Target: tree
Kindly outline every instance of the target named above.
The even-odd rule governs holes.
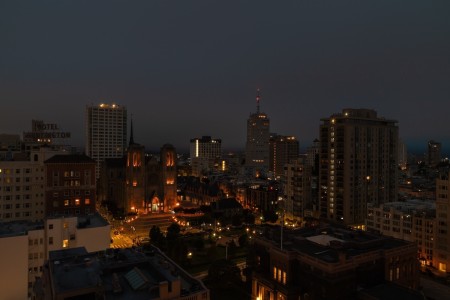
[[[161,245],[164,238],[163,234],[161,233],[160,228],[154,225],[150,230],[149,232],[149,236],[152,243],[159,246],[160,245]]]
[[[277,221],[278,220],[278,216],[275,211],[271,210],[267,210],[263,212],[263,215],[264,221],[268,222],[272,222],[273,223]]]
[[[241,281],[240,269],[236,265],[235,263],[230,260],[221,259],[213,262],[210,266],[208,270],[208,280],[212,283],[220,284],[229,283],[237,283]]]
[[[245,233],[241,235],[238,240],[239,244],[240,247],[243,248],[247,246],[248,244],[248,235]]]
[[[205,245],[204,240],[200,237],[198,238],[197,238],[193,240],[193,244],[196,249],[200,251],[200,250],[204,249]]]
[[[255,222],[255,216],[251,213],[247,213],[249,214],[244,214],[244,222],[248,224],[254,224]]]
[[[175,240],[180,237],[180,227],[177,223],[173,223],[167,228],[167,232],[166,237],[168,241],[172,241]]]
[[[180,226],[176,223],[172,223],[167,229],[166,239],[167,249],[167,253],[171,258],[176,259],[179,257],[178,251],[177,251],[180,246]]]
[[[235,256],[237,250],[237,246],[233,239],[227,244],[228,250],[227,249],[228,253],[228,256],[231,258]]]
[[[237,215],[233,215],[232,218],[232,225],[235,226],[240,226],[242,225],[242,221],[241,216],[240,216],[236,214]]]

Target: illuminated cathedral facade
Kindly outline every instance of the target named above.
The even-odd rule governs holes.
[[[159,157],[145,154],[145,147],[134,142],[133,131],[133,127],[131,124],[131,132],[130,141],[124,157],[115,159],[106,159],[102,166],[98,187],[98,197],[100,202],[108,203],[124,213],[141,213],[164,212],[170,211],[175,207],[177,200],[177,157],[175,148],[171,144],[166,144],[161,148]]]

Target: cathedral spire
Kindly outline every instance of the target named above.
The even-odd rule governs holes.
[[[261,113],[260,112],[260,90],[258,87],[256,95],[257,110],[257,114]]]
[[[131,128],[129,145],[133,145],[134,143],[134,137],[133,122],[133,117],[131,114]]]

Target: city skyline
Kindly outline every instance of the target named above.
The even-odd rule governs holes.
[[[273,7],[269,1],[213,3],[205,1],[172,4],[139,2],[125,5],[119,2],[96,1],[92,3],[2,3],[0,34],[4,37],[0,53],[0,99],[3,113],[0,122],[0,133],[21,134],[29,129],[32,118],[58,124],[64,130],[72,133],[71,143],[81,149],[84,145],[84,110],[87,105],[113,102],[126,106],[129,114],[133,114],[135,139],[149,150],[157,150],[167,142],[182,150],[188,150],[191,137],[207,135],[223,139],[223,149],[245,149],[246,119],[256,111],[255,95],[257,87],[261,89],[261,112],[267,113],[271,121],[271,132],[295,136],[300,142],[301,149],[308,147],[319,134],[320,119],[348,108],[372,108],[385,118],[398,120],[400,138],[408,144],[409,150],[425,152],[427,141],[433,139],[442,143],[444,155],[449,153],[450,143],[446,115],[450,108],[450,40],[450,21],[447,16],[449,3],[424,3],[420,1],[409,1],[407,6],[384,0],[372,4],[349,1],[324,1],[297,3],[279,3]]]

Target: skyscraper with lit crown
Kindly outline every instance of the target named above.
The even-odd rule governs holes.
[[[86,154],[97,162],[96,169],[96,178],[99,178],[101,163],[107,158],[119,158],[123,156],[125,152],[127,144],[127,111],[126,107],[115,104],[103,104],[97,105],[86,106],[86,121],[85,126],[86,141],[85,150]]]
[[[257,108],[256,113],[251,114],[247,121],[247,133],[246,150],[245,154],[246,158],[246,169],[250,172],[256,175],[261,173],[265,173],[269,170],[270,146],[269,142],[270,138],[270,121],[267,114],[260,112],[260,92],[258,88],[256,98]]]

